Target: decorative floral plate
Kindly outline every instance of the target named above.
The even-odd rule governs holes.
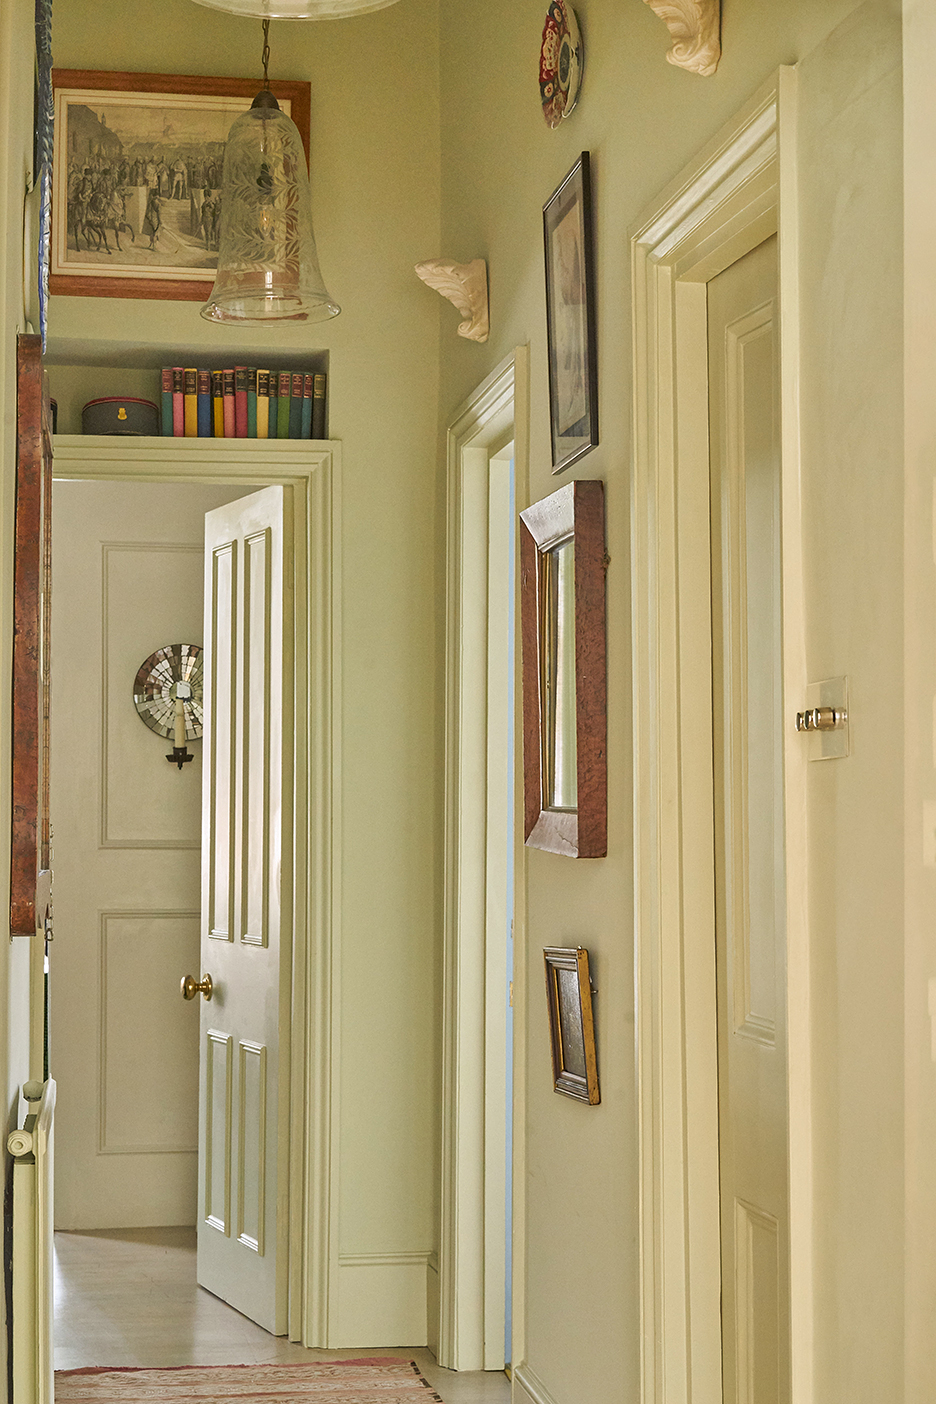
[[[544,116],[549,128],[556,128],[563,119],[569,116],[576,104],[581,79],[583,60],[583,48],[577,21],[572,7],[563,0],[551,0],[548,10],[542,37],[540,60],[540,92]]]

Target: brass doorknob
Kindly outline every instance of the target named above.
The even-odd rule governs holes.
[[[181,981],[181,989],[182,997],[186,1000],[192,1000],[200,991],[207,1001],[211,1001],[213,990],[213,984],[211,975],[206,973],[200,982],[190,975],[183,977]]]

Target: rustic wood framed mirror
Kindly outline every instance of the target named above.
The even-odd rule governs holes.
[[[606,686],[604,489],[600,480],[575,480],[520,513],[521,620],[523,697],[525,844],[570,857],[602,857],[607,853]]]
[[[49,715],[52,441],[50,404],[39,336],[21,335],[17,338],[17,449],[14,562],[12,716],[13,720],[10,936],[47,936],[51,918],[51,836],[49,810]]]

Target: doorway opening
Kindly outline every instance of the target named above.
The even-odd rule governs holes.
[[[326,1344],[329,1216],[335,1212],[329,1175],[310,1176],[310,1160],[330,1162],[331,1122],[310,1114],[310,1106],[328,1105],[331,1050],[328,990],[333,952],[330,899],[332,778],[337,762],[332,732],[332,655],[337,602],[331,565],[333,448],[262,453],[245,445],[168,441],[157,445],[61,438],[56,441],[55,476],[64,491],[200,493],[225,502],[253,500],[270,483],[289,507],[286,517],[295,610],[288,646],[295,662],[290,678],[288,745],[292,816],[283,857],[294,874],[294,911],[277,1027],[282,1050],[269,1074],[285,1108],[286,1140],[279,1139],[284,1169],[277,1222],[293,1253],[278,1256],[285,1304],[284,1335],[309,1347]],[[173,1082],[165,1066],[149,1067],[145,1045],[159,1026],[160,1001],[178,1019],[195,1012],[181,1003],[178,977],[198,963],[199,886],[191,906],[180,872],[138,880],[116,872],[144,834],[150,856],[199,871],[200,786],[190,780],[189,831],[154,801],[196,767],[169,767],[158,738],[147,733],[133,713],[132,678],[110,678],[102,647],[100,667],[86,665],[83,676],[88,720],[78,747],[67,750],[60,765],[86,768],[86,828],[116,890],[96,907],[91,968],[80,975],[95,997],[62,991],[91,1026],[92,1052],[85,1070],[98,1108],[83,1133],[95,1159],[117,1183],[116,1161],[149,1156],[148,1174],[172,1206],[112,1209],[106,1232],[113,1239],[116,1222],[149,1224],[149,1234],[195,1223],[193,1204],[195,1179],[191,1124],[186,1142],[178,1127],[192,1116],[191,1060],[185,1073],[184,1037],[165,1054],[179,1063],[176,1093],[184,1115],[157,1111],[147,1093]],[[142,513],[132,529],[96,543],[98,645],[110,620],[115,654],[135,649],[133,600],[143,609],[147,583],[158,596],[156,572],[133,574],[134,547],[155,543],[162,568],[188,552],[201,585],[204,518],[195,539],[160,539],[159,513]],[[123,978],[130,951],[143,957],[142,982],[152,988],[159,955],[190,956],[194,935],[196,960],[170,972],[154,997]],[[151,742],[160,762],[145,785],[131,751]],[[67,918],[61,912],[52,957],[53,1000],[57,953],[68,942]],[[128,798],[113,781],[122,768],[136,779],[136,793]],[[109,722],[125,707],[139,731]],[[229,1112],[243,1121],[243,1097],[227,1097]],[[80,640],[80,630],[59,629],[60,645]],[[308,777],[313,766],[319,782],[313,801]],[[69,1137],[62,1126],[58,1172]],[[250,1225],[236,1220],[242,1240],[250,1239]],[[62,1212],[77,1226],[65,1194]],[[59,863],[69,863],[60,832]],[[134,1017],[133,1002],[145,998],[141,1016]],[[289,1078],[290,1066],[303,1069],[302,1078]],[[312,1048],[311,1029],[322,1035]]]

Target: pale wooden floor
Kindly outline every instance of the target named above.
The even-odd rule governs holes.
[[[60,1233],[55,1234],[55,1361],[57,1370],[93,1366],[160,1366],[206,1364],[237,1364],[341,1358],[378,1354],[416,1360],[424,1376],[447,1404],[505,1404],[511,1398],[507,1376],[496,1372],[456,1373],[438,1368],[428,1350],[417,1348],[329,1351],[311,1351],[273,1336],[195,1284],[195,1229],[177,1228]]]

